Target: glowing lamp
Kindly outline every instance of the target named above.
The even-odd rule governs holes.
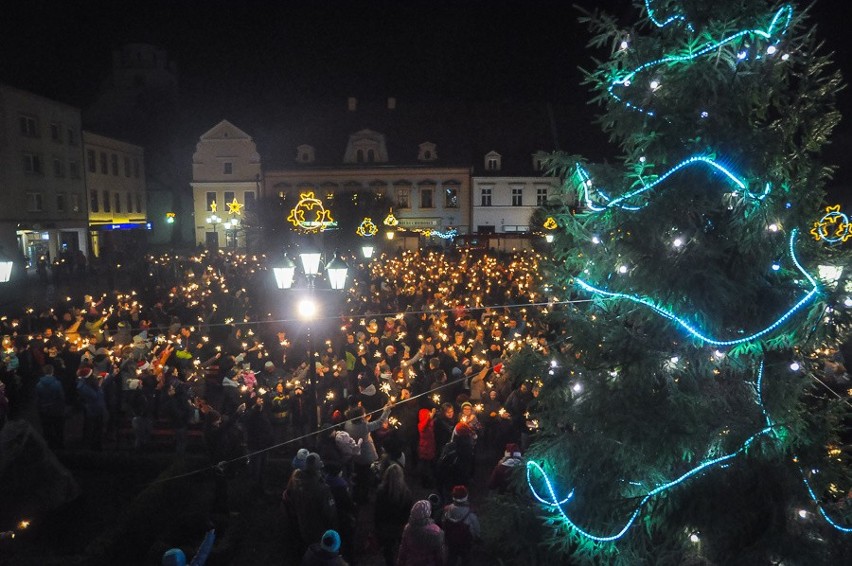
[[[550,233],[549,233],[545,235],[545,241],[548,243],[552,243],[554,240],[554,235]]]
[[[326,266],[326,269],[331,287],[335,290],[340,290],[344,289],[348,270],[348,265],[336,255]]]
[[[387,240],[393,240],[395,236],[395,232],[391,231],[386,232],[386,234]]]
[[[321,255],[320,253],[311,251],[312,252],[304,252],[299,254],[305,274],[310,277],[318,275]]]
[[[802,509],[800,509],[797,514],[798,514],[799,517],[803,519],[807,518],[808,513],[806,510]]]
[[[0,260],[0,283],[8,283],[10,279],[13,265],[13,261],[2,259],[4,260]]]
[[[374,246],[372,245],[364,245],[361,247],[362,255],[365,259],[369,259],[372,258],[374,251]]]
[[[768,55],[772,55],[776,53],[777,52],[777,48],[775,45],[771,45],[767,48],[766,52]]]
[[[798,371],[801,367],[799,363],[798,362],[794,362],[790,364],[790,369],[793,371]]]
[[[625,265],[621,265],[620,267],[619,265],[618,272],[621,274],[626,274],[628,271],[628,267]]]
[[[296,266],[294,262],[285,256],[282,266],[273,268],[273,273],[275,277],[277,287],[282,290],[291,288],[294,282]]]
[[[781,266],[778,262],[774,262],[771,266],[771,269],[774,271],[779,271],[781,267]]]
[[[852,307],[852,297],[846,297],[844,301],[844,306],[848,307],[846,308]]]
[[[601,240],[599,236],[596,235],[591,238],[592,243],[597,245],[601,243]]]
[[[675,248],[679,248],[683,246],[684,242],[682,238],[677,238],[673,241],[673,245]]]
[[[300,300],[297,306],[297,311],[300,318],[304,320],[312,320],[317,312],[317,306],[315,301],[311,298],[305,298]]]
[[[693,533],[688,537],[691,542],[696,544],[700,542],[700,538],[698,534],[699,533]]]

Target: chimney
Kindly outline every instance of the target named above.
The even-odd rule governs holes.
[[[388,97],[387,102],[387,109],[390,110],[395,110],[396,108],[396,98],[394,97]]]
[[[353,112],[357,110],[357,98],[353,97],[349,97],[347,102],[348,108],[349,111]]]

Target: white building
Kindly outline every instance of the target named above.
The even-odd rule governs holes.
[[[102,247],[111,245],[119,251],[123,239],[130,236],[129,232],[149,229],[146,217],[146,205],[147,201],[144,156],[143,148],[123,141],[84,131],[83,140],[85,163],[85,179],[93,255],[99,256]]]
[[[82,165],[81,114],[79,109],[35,94],[0,84],[0,148],[0,243],[8,254],[16,248],[34,263],[40,255],[45,255],[54,261],[63,250],[72,253],[79,250],[88,255],[87,236],[87,215]]]
[[[253,210],[258,197],[261,177],[261,161],[254,142],[250,136],[226,120],[222,121],[201,136],[193,155],[192,182],[196,244],[211,247],[245,247],[244,232],[240,228],[244,212]]]

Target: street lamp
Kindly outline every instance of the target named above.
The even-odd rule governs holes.
[[[13,261],[3,258],[0,261],[0,283],[8,283],[10,279],[13,265]]]
[[[316,318],[319,308],[314,296],[315,280],[320,270],[321,256],[319,252],[307,251],[299,254],[307,280],[308,295],[300,299],[296,305],[298,317],[306,323],[306,336],[308,360],[308,378],[311,397],[316,408],[316,423],[318,427],[321,422],[321,406],[318,398],[315,354],[311,337],[311,322]],[[348,271],[348,265],[336,255],[325,266],[331,289],[338,291],[344,289]],[[286,257],[281,266],[273,268],[277,287],[282,290],[292,289],[295,279],[295,273],[296,267],[293,261]]]
[[[374,246],[371,244],[364,244],[361,248],[362,254],[364,259],[368,259],[372,258],[374,251]]]
[[[240,220],[237,218],[231,218],[225,222],[226,234],[230,241],[232,249],[237,247],[237,232],[239,228],[240,224]]]
[[[213,213],[206,218],[206,223],[212,225],[212,233],[218,234],[217,228],[217,227],[222,221],[221,217],[214,213]],[[217,234],[216,241],[216,245],[218,248],[218,236]],[[210,240],[208,240],[208,245],[210,245]]]

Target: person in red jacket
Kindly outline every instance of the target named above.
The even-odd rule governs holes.
[[[434,465],[437,454],[434,425],[434,417],[437,409],[430,410],[422,407],[418,414],[418,429],[419,433],[418,454],[418,464],[422,487],[432,487],[434,484]]]

